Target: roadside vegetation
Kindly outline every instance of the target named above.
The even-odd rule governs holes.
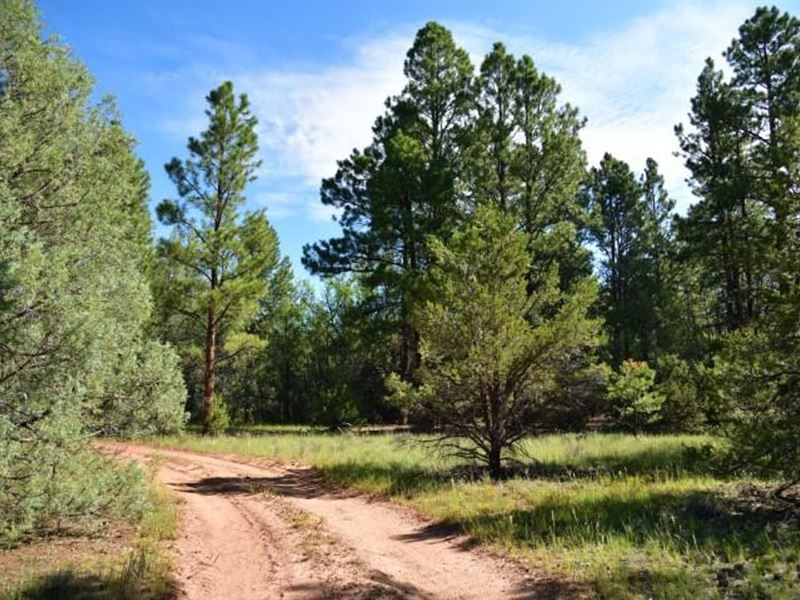
[[[221,82],[206,95],[207,127],[187,140],[186,153],[164,165],[175,194],[153,206],[147,171],[111,97],[97,101],[91,74],[57,36],[47,34],[32,0],[0,1],[0,545],[4,558],[46,540],[89,539],[111,523],[129,523],[130,547],[118,558],[72,562],[54,576],[38,570],[8,589],[12,597],[75,595],[157,597],[168,592],[168,562],[160,547],[174,532],[174,506],[150,488],[143,470],[113,464],[92,450],[92,441],[102,437],[153,438],[157,444],[310,464],[335,483],[405,502],[440,523],[552,573],[554,583],[574,580],[599,597],[800,597],[797,510],[800,466],[800,20],[776,8],[759,7],[733,35],[720,67],[710,57],[699,72],[685,123],[672,126],[695,202],[681,215],[654,159],[632,166],[609,154],[591,166],[581,140],[586,120],[530,55],[515,55],[498,40],[476,64],[445,26],[432,20],[419,28],[404,58],[402,84],[375,117],[370,143],[338,161],[320,187],[320,202],[335,214],[336,234],[305,245],[301,264],[321,285],[297,278],[265,210],[254,210],[249,185],[262,174],[256,110],[232,81]],[[334,435],[367,423],[412,428],[422,435]],[[153,208],[164,237],[154,240]],[[252,427],[252,435],[213,437]],[[205,436],[179,435],[187,424]]]
[[[577,582],[588,595],[604,598],[629,598],[760,597],[791,598],[800,593],[797,565],[800,560],[800,533],[793,507],[768,496],[770,482],[748,477],[722,477],[707,459],[708,448],[724,449],[725,441],[705,435],[640,435],[594,433],[578,435],[549,435],[526,439],[520,446],[518,475],[494,484],[484,469],[431,451],[425,436],[308,434],[304,435],[199,437],[190,435],[156,438],[148,442],[158,446],[312,465],[332,483],[385,497],[409,506],[435,521],[433,526],[463,532],[495,551],[513,556],[559,582]]]
[[[159,598],[168,595],[170,563],[162,542],[175,534],[176,509],[164,491],[152,487],[141,468],[121,465],[92,450],[92,440],[103,435],[163,433],[180,430],[185,421],[186,389],[179,370],[177,353],[152,335],[153,306],[148,273],[151,251],[147,172],[134,152],[135,141],[123,127],[113,99],[94,100],[94,83],[86,68],[56,36],[44,37],[35,6],[24,0],[0,0],[0,269],[0,564],[0,594],[12,598]]]
[[[110,518],[141,516],[144,495],[143,474],[132,468],[120,469],[91,450],[92,439],[100,435],[162,433],[180,430],[184,422],[186,392],[174,351],[151,335],[152,301],[147,274],[150,251],[147,174],[134,152],[135,141],[122,127],[112,99],[94,103],[92,79],[86,69],[56,36],[43,39],[35,7],[25,0],[0,0],[0,263],[0,549],[66,529],[75,524],[96,524]]]
[[[178,521],[178,507],[174,497],[161,485],[151,480],[146,486],[146,494],[137,510],[105,520],[99,528],[67,531],[0,555],[0,599],[5,600],[73,599],[94,600],[113,598],[135,600],[166,600],[175,596],[176,589],[173,581],[170,543],[176,536]]]

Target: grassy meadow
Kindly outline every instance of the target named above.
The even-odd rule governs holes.
[[[701,457],[703,448],[721,443],[708,436],[632,436],[616,434],[550,435],[527,440],[521,450],[519,475],[497,485],[456,460],[438,455],[421,437],[401,435],[346,435],[284,433],[279,435],[246,435],[206,438],[190,435],[152,439],[159,446],[299,462],[311,465],[336,484],[390,497],[446,525],[466,533],[493,550],[516,557],[552,577],[554,585],[577,586],[593,598],[799,598],[800,535],[792,513],[766,496],[763,482],[718,477]]]

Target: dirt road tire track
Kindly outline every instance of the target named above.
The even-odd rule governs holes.
[[[468,539],[444,531],[387,502],[330,489],[310,469],[271,464],[251,464],[240,459],[126,444],[106,444],[104,449],[120,458],[145,462],[158,455],[158,478],[178,494],[183,504],[180,534],[176,544],[177,580],[182,598],[242,600],[356,598],[463,599],[513,599],[554,597],[548,586],[527,576],[519,567],[471,549]]]

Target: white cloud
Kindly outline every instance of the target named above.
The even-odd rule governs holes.
[[[589,121],[582,135],[590,162],[597,163],[605,151],[629,162],[633,169],[640,172],[648,155],[658,160],[670,190],[679,200],[679,208],[685,208],[691,197],[684,182],[688,174],[674,153],[678,149],[672,126],[685,120],[695,83],[706,56],[718,57],[734,36],[738,25],[753,11],[749,4],[671,4],[649,15],[625,23],[618,30],[604,30],[576,43],[554,43],[529,36],[514,35],[472,23],[444,23],[452,28],[456,41],[470,52],[476,65],[495,40],[502,40],[514,54],[529,53],[541,70],[556,78],[563,86],[563,99],[577,106]],[[373,121],[382,111],[385,98],[403,89],[402,63],[416,27],[406,25],[372,38],[346,41],[352,55],[345,63],[251,69],[232,74],[238,88],[249,93],[261,125],[260,139],[264,154],[263,190],[277,177],[282,190],[288,180],[296,183],[293,194],[272,193],[264,198],[272,216],[278,218],[301,213],[311,220],[330,220],[331,211],[319,203],[316,191],[321,178],[334,174],[337,160],[346,157],[353,147],[364,147],[370,140]],[[165,124],[180,132],[196,123],[184,120]],[[202,97],[193,89],[193,102]]]
[[[260,140],[265,152],[265,164],[268,176],[273,173],[282,177],[292,176],[301,178],[307,185],[318,186],[321,178],[331,176],[335,170],[335,161],[347,157],[353,148],[366,146],[371,138],[371,124],[383,110],[383,103],[388,96],[399,92],[403,85],[402,65],[405,51],[414,31],[398,32],[368,41],[356,48],[350,64],[314,68],[253,72],[240,75],[236,78],[238,87],[248,91],[261,124]]]
[[[697,78],[708,55],[720,64],[720,55],[735,35],[738,27],[752,12],[752,7],[738,3],[724,4],[673,4],[653,14],[636,19],[618,30],[601,31],[578,44],[561,44],[547,43],[531,37],[505,35],[501,32],[467,25],[454,29],[457,39],[462,40],[476,59],[496,39],[502,40],[511,51],[517,54],[529,53],[540,69],[562,84],[564,99],[579,108],[589,121],[581,136],[590,162],[595,165],[606,151],[630,163],[635,172],[641,171],[648,156],[658,161],[669,190],[678,199],[679,209],[684,209],[692,198],[685,182],[688,173],[675,153],[678,148],[673,126],[686,121]]]
[[[324,222],[329,222],[335,213],[334,209],[323,205],[318,199],[317,195],[313,193],[270,191],[265,191],[255,196],[254,203],[259,208],[265,208],[270,219],[277,221],[294,216],[300,213],[313,221]],[[268,186],[261,185],[262,189]],[[306,189],[304,192],[310,191]]]
[[[294,214],[297,208],[298,204],[302,201],[292,194],[279,192],[264,192],[255,197],[254,202],[259,209],[266,209],[268,215],[271,220],[278,220]]]

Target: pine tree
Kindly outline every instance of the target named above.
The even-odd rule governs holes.
[[[659,356],[676,350],[675,337],[672,330],[678,292],[676,278],[677,266],[675,260],[677,250],[673,226],[675,202],[667,193],[663,176],[659,173],[657,161],[648,157],[639,183],[643,194],[644,210],[642,240],[644,258],[643,289],[642,293],[645,310],[641,320],[642,334],[642,359],[654,360]]]
[[[686,164],[692,174],[691,184],[693,191],[700,199],[678,223],[678,234],[682,243],[684,260],[699,264],[703,278],[703,286],[717,298],[717,307],[711,325],[717,335],[750,324],[762,311],[759,302],[765,279],[764,265],[766,216],[763,206],[753,198],[754,181],[749,156],[750,138],[745,134],[749,120],[745,99],[728,85],[709,59],[698,80],[697,95],[693,98],[690,122],[694,130],[686,134],[681,126],[676,128]]]
[[[470,155],[472,191],[472,204],[492,203],[502,210],[515,210],[519,202],[521,182],[515,169],[516,147],[515,135],[519,129],[516,121],[515,108],[517,89],[516,61],[501,42],[496,42],[481,64],[477,99],[478,117],[474,127],[475,132]]]
[[[515,115],[520,141],[516,151],[514,168],[523,186],[519,206],[522,228],[529,236],[529,252],[539,258],[529,274],[529,288],[535,288],[539,277],[544,277],[552,264],[558,265],[561,288],[566,289],[591,273],[591,254],[582,244],[586,220],[579,203],[580,186],[585,177],[586,160],[579,134],[585,122],[576,108],[567,103],[559,104],[560,86],[554,79],[538,71],[531,57],[524,55],[517,63],[516,82]]]
[[[709,61],[699,79],[690,119],[695,131],[687,134],[678,129],[687,165],[692,172],[692,184],[700,201],[691,209],[679,232],[687,255],[699,263],[705,285],[719,296],[718,332],[712,372],[722,431],[730,438],[733,465],[755,470],[768,477],[782,477],[787,487],[800,482],[800,444],[798,440],[798,354],[800,257],[798,250],[800,137],[798,131],[800,112],[800,20],[773,8],[760,8],[739,28],[739,35],[724,54],[734,74],[729,82]]]
[[[584,199],[590,216],[589,232],[602,257],[601,276],[603,283],[603,310],[609,335],[609,353],[614,367],[620,367],[626,359],[651,360],[664,350],[660,344],[667,345],[669,323],[665,322],[666,316],[673,308],[675,290],[671,279],[673,266],[671,261],[674,250],[671,227],[673,203],[666,191],[655,161],[648,158],[644,172],[638,180],[627,164],[606,153],[598,168],[593,168],[584,190]]]
[[[551,78],[539,72],[528,55],[516,60],[499,41],[483,60],[477,85],[478,116],[473,125],[467,159],[469,205],[492,204],[515,215],[521,227],[529,236],[531,253],[537,253],[540,261],[529,274],[529,288],[535,288],[539,276],[547,272],[551,264],[559,264],[563,288],[591,272],[589,253],[581,245],[583,217],[579,202],[579,187],[585,175],[585,158],[578,134],[584,122],[569,104],[559,105],[560,86]]]
[[[645,215],[641,189],[634,174],[626,163],[606,154],[598,167],[592,169],[589,182],[584,191],[587,206],[591,215],[590,232],[603,258],[601,274],[603,282],[603,301],[606,323],[609,330],[610,355],[614,366],[618,368],[627,358],[640,358],[638,316],[641,309],[640,302],[643,267],[642,235]]]
[[[722,427],[733,443],[736,463],[784,481],[784,488],[800,483],[800,445],[797,434],[800,410],[800,372],[798,334],[800,327],[800,243],[798,224],[800,217],[800,20],[774,8],[760,8],[739,28],[739,35],[724,54],[734,72],[731,85],[748,117],[744,133],[749,141],[746,167],[750,181],[750,198],[764,216],[761,236],[748,244],[751,254],[764,272],[761,297],[763,310],[749,327],[744,327],[727,337],[716,363],[719,385],[728,410]]]
[[[435,422],[443,434],[442,443],[460,456],[485,462],[493,479],[501,477],[504,454],[512,452],[516,443],[532,431],[542,408],[565,392],[558,385],[558,377],[575,368],[576,360],[598,344],[599,322],[587,316],[597,291],[592,279],[586,278],[569,292],[559,291],[557,267],[551,268],[549,275],[533,293],[528,293],[527,276],[530,259],[526,235],[518,231],[514,218],[490,206],[478,208],[447,243],[435,238],[430,245],[436,261],[430,272],[430,299],[415,312],[415,323],[421,333],[423,365],[420,374],[423,386],[415,391],[395,377],[389,381],[396,396],[413,399],[412,408]]]
[[[341,209],[342,237],[315,243],[304,248],[303,264],[313,273],[328,276],[347,273],[360,275],[368,287],[381,295],[373,302],[385,312],[391,312],[399,332],[398,370],[409,379],[418,364],[418,335],[410,323],[410,312],[419,295],[418,283],[429,262],[426,239],[432,235],[447,236],[461,217],[459,199],[463,192],[459,182],[470,114],[474,104],[473,68],[465,51],[457,47],[449,31],[432,21],[419,31],[406,57],[404,70],[408,82],[400,96],[387,100],[387,114],[375,121],[373,143],[363,151],[354,151],[348,159],[341,161],[335,177],[323,181],[321,195],[323,204]]]
[[[232,83],[226,82],[207,95],[209,127],[198,138],[190,137],[188,144],[189,158],[183,161],[175,158],[166,165],[166,171],[176,187],[180,200],[164,200],[157,208],[158,217],[163,224],[175,227],[172,236],[160,241],[159,252],[164,265],[161,281],[161,297],[167,309],[182,315],[203,332],[203,421],[205,430],[209,431],[214,421],[217,364],[221,361],[220,346],[223,341],[231,347],[231,352],[249,343],[259,344],[255,336],[248,336],[246,328],[259,309],[259,301],[267,292],[270,276],[279,261],[277,237],[263,212],[242,212],[247,185],[253,181],[259,165],[255,117],[251,113],[247,95],[235,96]]]
[[[0,436],[0,544],[67,514],[76,519],[102,516],[99,506],[114,507],[135,491],[87,448],[89,439],[100,434],[170,432],[183,426],[185,392],[172,351],[146,337],[152,300],[144,270],[149,261],[148,179],[111,99],[93,105],[91,98],[93,84],[89,73],[54,36],[43,41],[35,6],[25,0],[0,0],[0,167]]]
[[[779,294],[788,295],[797,283],[797,272],[800,268],[800,245],[797,234],[797,218],[800,213],[800,193],[797,188],[797,179],[800,174],[800,66],[800,20],[774,7],[761,7],[739,28],[739,35],[724,54],[733,71],[731,86],[747,113],[743,133],[752,145],[749,154],[753,197],[769,211],[768,238],[773,250],[766,255],[770,265],[771,279]]]

